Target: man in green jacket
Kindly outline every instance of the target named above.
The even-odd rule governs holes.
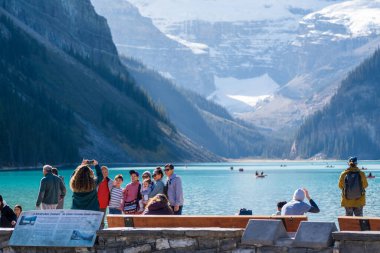
[[[52,173],[52,166],[48,165],[43,166],[43,171],[44,177],[41,179],[39,193],[36,203],[36,209],[40,209],[44,210],[51,209],[56,209],[58,204],[59,198],[63,199],[66,193],[66,189],[61,179]]]

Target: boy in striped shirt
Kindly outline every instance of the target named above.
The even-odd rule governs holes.
[[[122,190],[121,185],[123,182],[123,176],[120,174],[119,174],[115,176],[114,180],[114,184],[111,190],[110,194],[109,213],[110,214],[122,214],[120,207],[123,196],[122,197],[123,188]]]

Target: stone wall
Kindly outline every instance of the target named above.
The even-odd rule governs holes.
[[[55,253],[84,252],[95,252],[99,253],[108,252],[114,253],[119,252],[128,253],[157,252],[231,252],[239,246],[243,231],[242,229],[221,229],[217,228],[203,229],[190,229],[186,228],[166,229],[144,229],[120,228],[118,229],[107,229],[98,231],[98,239],[93,248],[53,248],[31,247],[10,247],[6,246],[13,230],[0,230],[0,253],[16,253],[20,252],[27,253],[44,253],[57,252]]]
[[[333,237],[335,241],[334,253],[373,253],[380,252],[380,231],[373,231],[351,232],[347,231],[345,232],[337,232],[333,233]]]
[[[296,247],[292,246],[292,238],[278,240],[274,246],[259,246],[261,245],[250,246],[241,244],[241,239],[244,231],[240,229],[201,228],[197,229],[182,228],[168,229],[142,229],[118,228],[98,231],[98,239],[93,248],[57,248],[49,247],[45,248],[41,247],[9,247],[8,242],[13,230],[11,229],[0,229],[0,253],[16,253],[20,252],[25,253],[67,253],[76,252],[80,253],[91,252],[102,253],[109,252],[113,253],[120,252],[124,253],[161,252],[201,252],[205,253],[218,252],[247,253],[351,253],[367,253],[380,252],[380,232],[334,232],[335,246],[326,248],[314,248]]]

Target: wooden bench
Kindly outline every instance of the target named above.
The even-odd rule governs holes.
[[[340,216],[339,218],[338,216],[338,221],[340,229],[340,231],[380,231],[380,218],[378,217],[368,217]]]
[[[191,227],[195,228],[206,227],[235,228],[245,228],[250,219],[279,219],[283,221],[285,227],[288,232],[296,232],[301,221],[307,221],[307,216],[255,216],[245,215],[237,216],[239,215],[231,216],[209,216],[187,215],[179,215],[181,216],[173,215],[107,215],[108,228],[119,227],[148,228],[156,228]]]

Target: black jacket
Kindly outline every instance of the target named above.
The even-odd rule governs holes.
[[[11,223],[13,221],[17,221],[17,217],[13,210],[7,205],[6,205],[2,207],[1,212],[0,227],[8,228],[12,228],[13,227]]]
[[[161,202],[157,202],[153,203],[150,205],[144,210],[143,215],[172,215],[174,214],[173,211],[170,206],[166,203],[159,201]]]
[[[51,173],[47,173],[41,180],[40,184],[40,188],[38,198],[36,202],[36,206],[40,206],[41,203],[48,204],[58,204],[59,197],[58,195],[60,194],[62,198],[66,195],[66,189],[64,184],[62,180],[57,176]]]

